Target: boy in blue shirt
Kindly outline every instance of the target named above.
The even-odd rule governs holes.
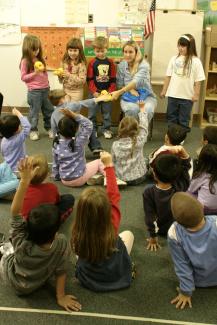
[[[217,286],[217,216],[208,216],[204,217],[202,204],[188,193],[178,192],[173,195],[171,202],[171,210],[175,221],[170,228],[168,232],[168,243],[175,269],[176,274],[179,279],[179,293],[171,302],[172,304],[176,304],[176,308],[184,309],[187,304],[192,308],[191,298],[193,290],[197,287],[202,287]]]

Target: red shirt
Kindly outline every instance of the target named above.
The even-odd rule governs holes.
[[[55,184],[49,183],[44,183],[35,185],[30,184],[25,194],[22,210],[21,212],[23,217],[26,219],[29,212],[35,207],[36,207],[41,204],[46,203],[54,204],[58,203],[60,198],[59,194],[58,189]]]

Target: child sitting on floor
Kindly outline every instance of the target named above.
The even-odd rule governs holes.
[[[188,154],[182,146],[175,146],[170,149],[171,154],[160,154],[155,160],[153,166],[153,173],[156,184],[151,184],[146,186],[143,195],[143,201],[145,216],[145,221],[150,237],[148,240],[147,250],[155,251],[160,247],[158,240],[157,235],[166,236],[167,232],[173,221],[170,205],[170,200],[173,194],[178,191],[187,191],[190,181],[188,171],[190,167],[190,159]]]
[[[33,168],[31,161],[26,158],[20,162],[18,169],[20,173],[20,182],[11,207],[12,220],[11,225],[11,237],[12,247],[9,249],[9,245],[5,245],[8,249],[4,251],[0,264],[0,272],[2,277],[5,282],[13,287],[18,295],[26,295],[31,293],[41,287],[47,282],[55,277],[56,283],[56,291],[57,303],[68,311],[77,311],[81,309],[81,305],[76,301],[74,296],[65,294],[66,273],[68,266],[70,255],[70,251],[65,235],[57,233],[60,225],[60,215],[57,207],[52,204],[43,204],[31,210],[27,222],[22,218],[21,213],[25,193],[38,167]]]
[[[64,185],[74,187],[82,186],[93,176],[98,173],[104,174],[104,167],[102,163],[99,159],[86,163],[85,154],[85,146],[88,142],[93,127],[91,121],[83,116],[66,109],[62,109],[61,112],[64,116],[58,123],[58,133],[54,139],[53,146],[53,158],[52,173],[55,180],[61,180]]]
[[[146,165],[145,159],[143,153],[143,147],[147,140],[148,130],[148,124],[147,111],[146,113],[144,102],[141,101],[139,104],[140,110],[139,115],[139,123],[134,117],[130,116],[125,116],[121,121],[118,130],[119,140],[113,142],[111,151],[116,173],[117,177],[129,185],[136,185],[142,183],[145,179],[145,175],[147,170]]]
[[[27,118],[22,115],[16,108],[13,108],[12,113],[14,115],[6,115],[0,118],[0,133],[2,134],[3,138],[1,142],[1,151],[5,161],[6,161],[13,171],[16,171],[18,162],[26,156],[25,145],[25,140],[29,134],[31,126]]]
[[[62,108],[66,108],[71,111],[78,113],[79,113],[82,107],[86,107],[89,108],[93,106],[94,107],[96,106],[98,102],[103,101],[109,101],[112,99],[107,95],[101,95],[100,97],[78,101],[66,102],[65,97],[66,93],[62,89],[58,89],[50,91],[49,98],[51,102],[55,107],[55,109],[51,117],[51,128],[55,136],[58,131],[58,124],[63,115],[61,111]],[[102,150],[102,148],[101,144],[99,140],[96,136],[95,132],[91,132],[89,139],[89,143],[88,145],[90,150],[92,151],[94,155],[98,155]]]
[[[3,199],[12,200],[13,197],[17,187],[18,187],[19,182],[16,176],[12,171],[10,167],[6,162],[2,162],[1,164],[0,162],[0,199]]]
[[[30,211],[34,208],[41,204],[45,203],[56,204],[60,212],[61,216],[61,221],[63,221],[69,216],[72,211],[74,203],[74,199],[73,195],[69,194],[59,195],[58,189],[55,184],[46,182],[47,177],[49,172],[49,169],[47,159],[44,154],[37,154],[29,157],[29,161],[31,161],[33,168],[38,167],[35,172],[34,176],[31,180],[30,184],[25,194],[24,199],[23,205],[21,213],[26,220]]]
[[[81,284],[88,289],[98,292],[103,292],[116,290],[126,288],[130,286],[132,279],[130,254],[134,239],[133,235],[129,230],[118,234],[121,217],[119,205],[120,199],[120,195],[116,181],[115,173],[111,155],[106,152],[101,152],[101,160],[105,168],[107,183],[107,194],[104,189],[99,187],[92,187],[84,190],[80,196],[77,207],[77,213],[73,224],[71,244],[73,250],[78,257],[76,268],[76,276]]]
[[[179,294],[171,302],[172,304],[176,304],[176,308],[184,309],[186,305],[192,306],[191,299],[192,293],[195,289],[195,287],[203,287],[216,286],[217,284],[217,216],[211,216],[204,217],[203,211],[203,207],[199,201],[187,193],[179,192],[180,193],[175,193],[171,199],[171,210],[175,221],[170,228],[168,232],[168,243],[175,269],[176,274],[179,280]]]
[[[213,214],[217,214],[217,145],[211,144],[206,144],[202,149],[199,156],[193,175],[188,191],[198,199],[203,206],[205,215]]]

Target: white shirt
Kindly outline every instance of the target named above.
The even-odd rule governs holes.
[[[202,64],[199,58],[194,56],[190,65],[186,67],[185,72],[184,70],[185,56],[173,56],[170,61],[167,69],[166,76],[170,76],[171,78],[166,94],[166,96],[171,97],[178,98],[187,99],[191,100],[194,94],[194,83],[200,81],[205,80],[205,76]]]

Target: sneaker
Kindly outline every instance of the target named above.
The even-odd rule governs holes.
[[[113,135],[111,131],[109,130],[107,130],[103,133],[105,138],[107,139],[111,139]]]
[[[39,132],[37,131],[31,131],[30,134],[30,140],[35,141],[39,139]]]
[[[128,186],[127,185],[127,183],[126,182],[121,180],[118,178],[116,178],[117,185],[120,187]],[[106,186],[107,185],[106,176],[104,179],[104,186]]]
[[[96,149],[95,149],[92,151],[93,155],[99,155],[101,151],[102,153],[103,149],[102,148],[98,148]]]
[[[103,185],[104,176],[101,174],[97,174],[93,176],[87,181],[87,185]]]
[[[51,139],[55,138],[54,137],[53,133],[51,129],[50,129],[46,132],[48,132],[48,137]]]

